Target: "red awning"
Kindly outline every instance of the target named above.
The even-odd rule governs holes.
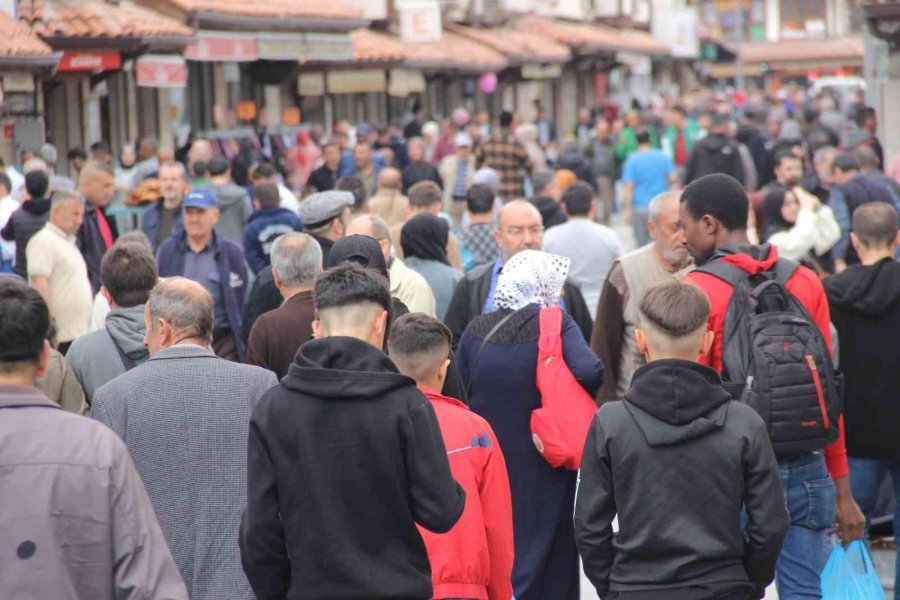
[[[188,60],[211,62],[249,62],[257,59],[257,43],[255,38],[205,32],[198,32],[198,41],[191,44],[187,47],[184,55]]]
[[[117,51],[67,51],[63,53],[58,66],[58,72],[93,72],[117,70],[121,68],[121,54]]]
[[[136,81],[138,86],[158,88],[184,88],[187,84],[187,66],[184,58],[180,56],[166,55],[143,55],[136,62]]]

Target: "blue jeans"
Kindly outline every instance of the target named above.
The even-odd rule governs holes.
[[[900,461],[859,458],[849,458],[851,491],[855,500],[868,520],[874,516],[878,491],[882,480],[886,474],[890,473],[895,498],[898,502],[894,517],[894,528],[895,538],[900,543]],[[894,600],[900,600],[900,553],[897,555],[894,595]]]
[[[778,462],[786,498],[786,504],[791,522],[782,551],[777,561],[776,580],[780,600],[821,599],[821,575],[833,546],[827,530],[834,524],[836,505],[836,500],[834,484],[827,471],[824,455],[820,452],[780,458]]]

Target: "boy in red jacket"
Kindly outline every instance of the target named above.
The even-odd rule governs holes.
[[[512,514],[510,490],[505,461],[492,430],[485,420],[471,411],[460,401],[440,394],[447,372],[452,335],[444,323],[420,313],[410,313],[392,323],[389,341],[389,354],[401,373],[415,379],[419,388],[433,404],[448,453],[453,476],[466,492],[465,510],[457,523],[447,534],[434,534],[420,527],[431,564],[435,600],[451,599],[470,600],[509,600],[513,595],[511,576],[514,554]]]

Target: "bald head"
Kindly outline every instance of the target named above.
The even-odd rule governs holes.
[[[377,180],[377,186],[379,190],[399,191],[401,186],[401,175],[400,171],[394,168],[384,168],[380,173]]]
[[[525,201],[513,201],[506,204],[500,212],[498,228],[495,232],[495,238],[501,251],[502,259],[505,262],[520,251],[527,249],[541,250],[544,230],[541,214],[533,205]]]
[[[145,344],[152,354],[182,342],[187,342],[208,345],[212,338],[213,326],[213,301],[211,295],[201,284],[182,277],[174,277],[161,282],[154,287],[147,302],[145,311],[146,331]]]
[[[391,246],[391,241],[390,228],[386,221],[376,215],[364,214],[354,219],[348,226],[346,236],[361,235],[374,238],[380,244],[385,261],[389,261]]]

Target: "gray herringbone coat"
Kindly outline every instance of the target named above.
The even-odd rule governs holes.
[[[115,431],[126,444],[147,490],[169,547],[193,600],[252,600],[253,594],[242,570],[238,542],[240,518],[246,502],[246,467],[248,430],[251,410],[266,391],[277,384],[275,374],[261,368],[233,363],[217,357],[208,349],[193,345],[179,345],[159,351],[144,364],[114,379],[99,389],[93,398],[92,415]]]

